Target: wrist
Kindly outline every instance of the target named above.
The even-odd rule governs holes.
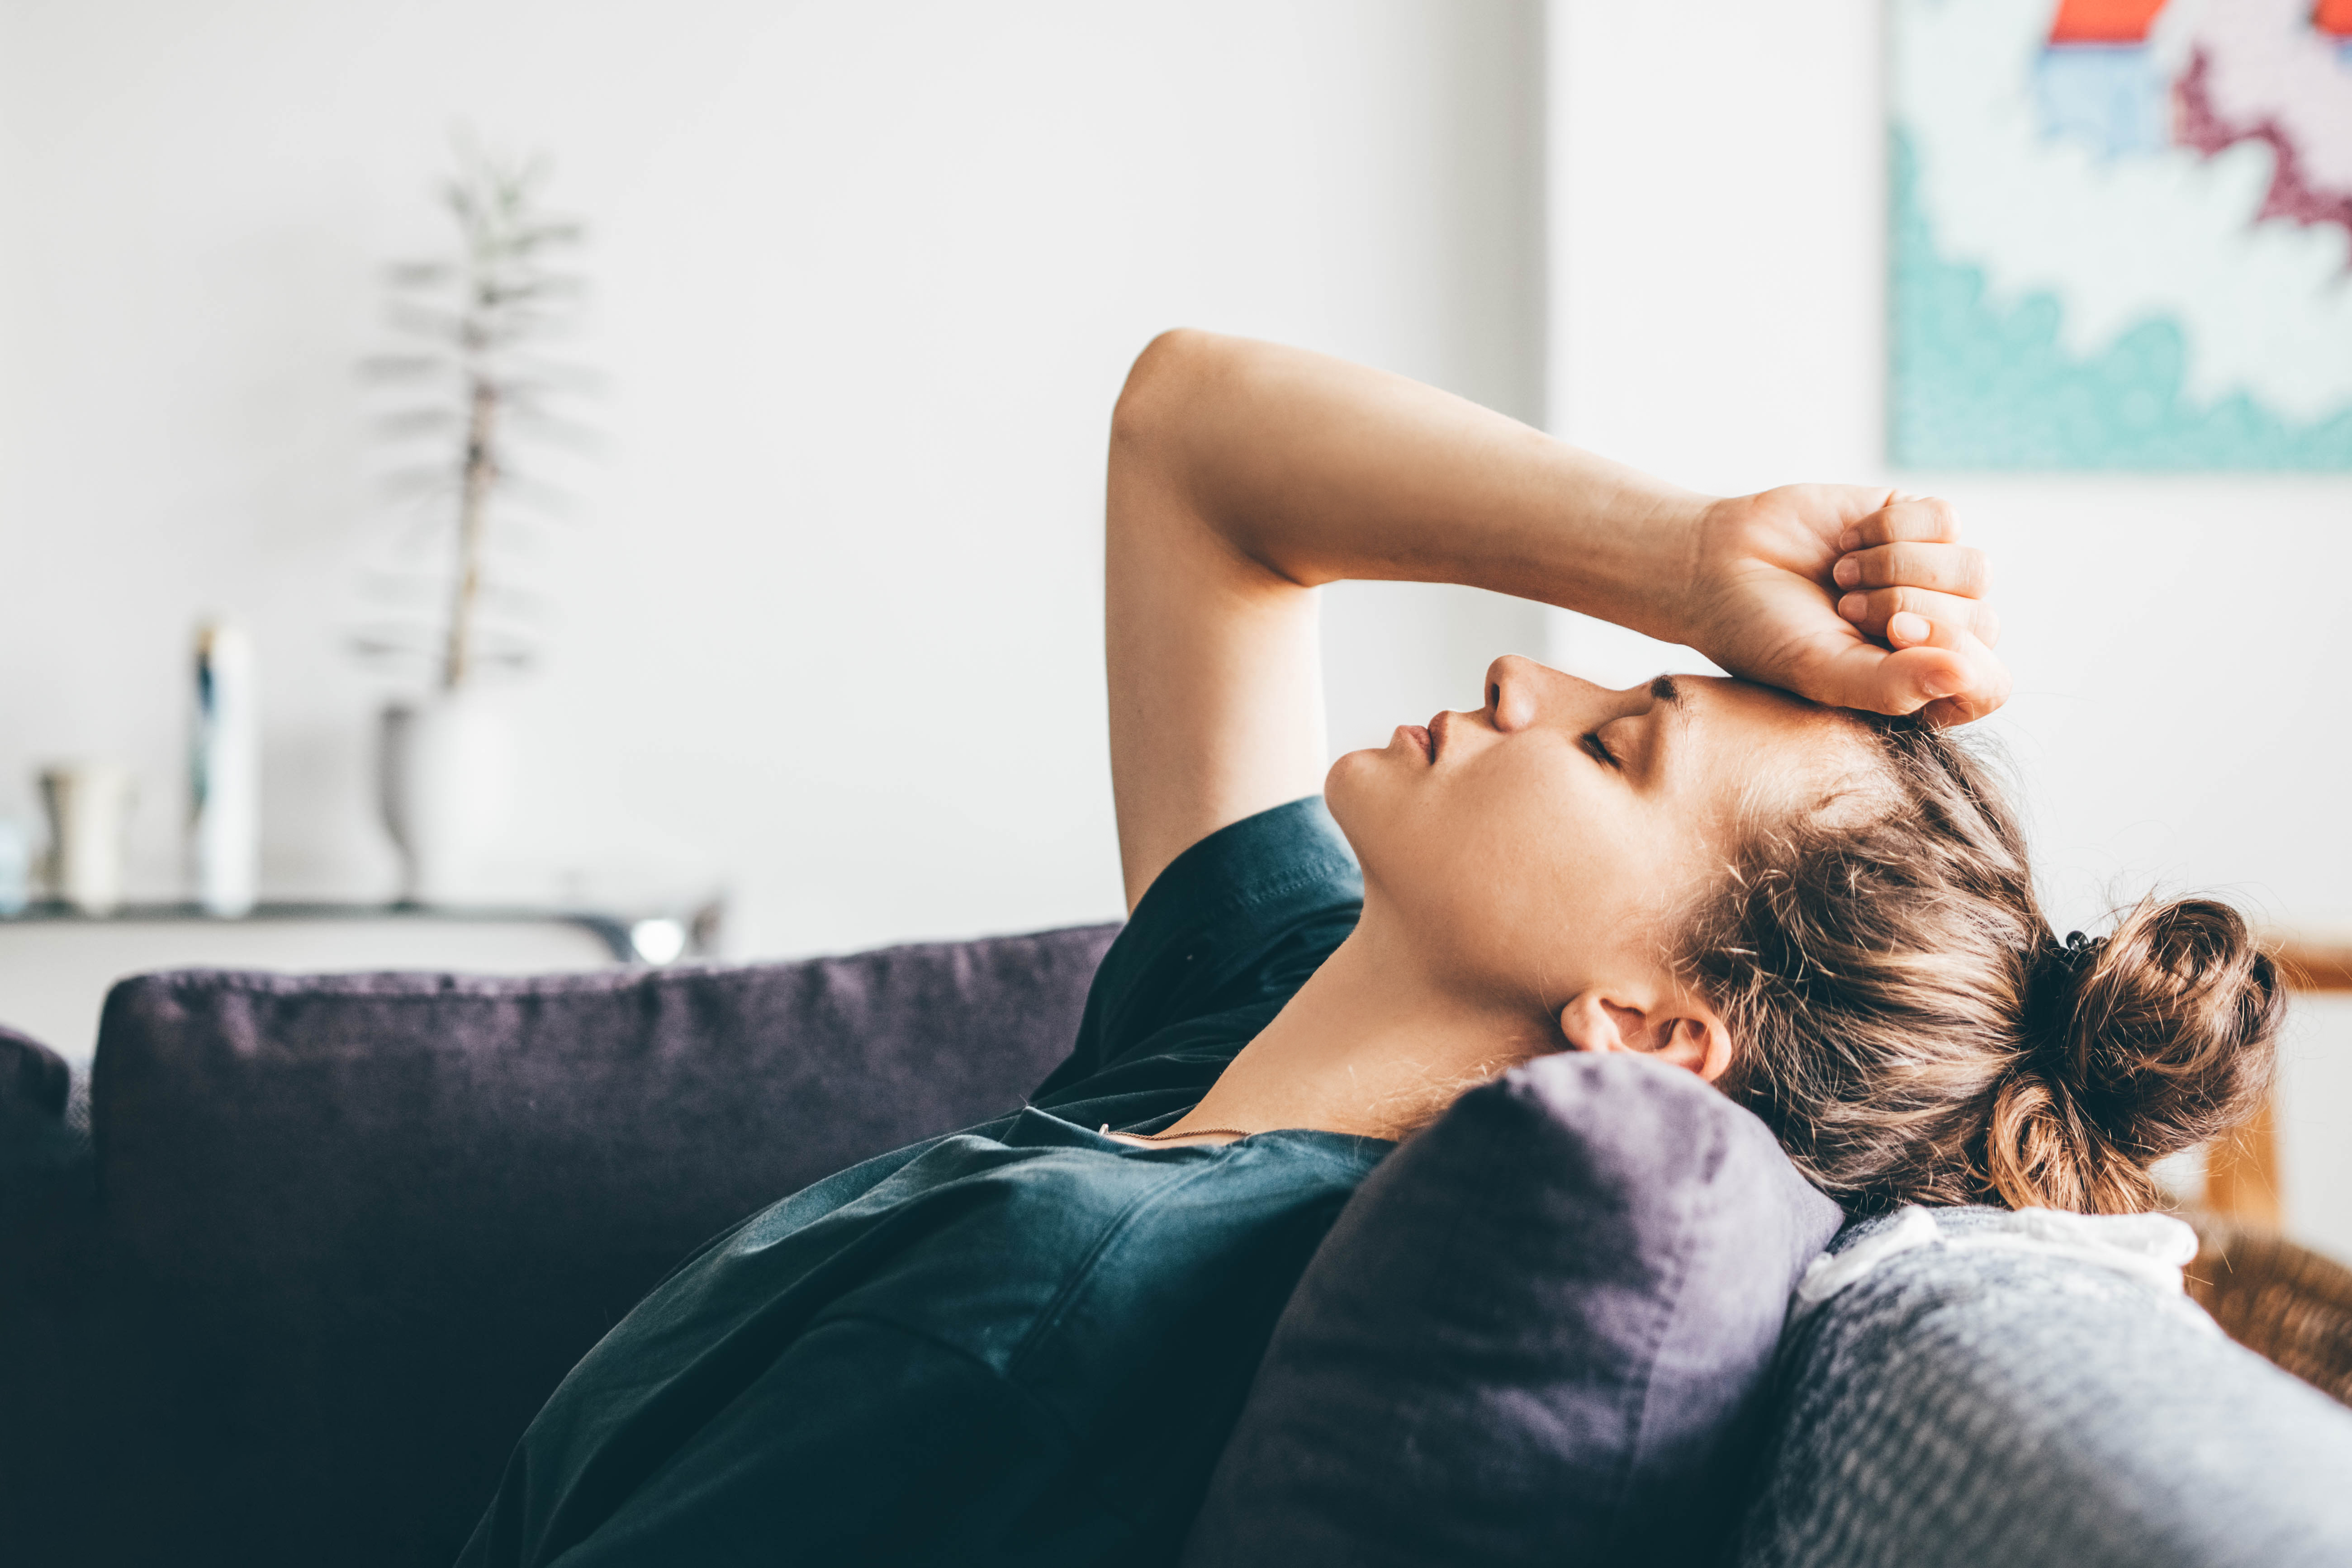
[[[1626,494],[1610,531],[1612,547],[1594,552],[1594,562],[1601,570],[1590,602],[1570,606],[1664,642],[1692,642],[1707,540],[1718,531],[1719,499],[1650,481]]]

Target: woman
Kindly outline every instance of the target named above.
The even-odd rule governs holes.
[[[864,1163],[757,1214],[681,1266],[580,1363],[525,1435],[463,1561],[472,1563],[1171,1562],[1278,1310],[1339,1206],[1381,1154],[1470,1085],[1553,1049],[1641,1051],[1703,1075],[1759,1112],[1816,1184],[1850,1205],[1980,1201],[2114,1211],[2147,1205],[2152,1161],[2231,1125],[2259,1095],[2281,1004],[2275,977],[2232,911],[2210,902],[2141,906],[2103,942],[2057,942],[2038,911],[2015,823],[1982,773],[1937,726],[1980,716],[2006,695],[1982,565],[1941,504],[1866,489],[1804,487],[1717,501],[1666,487],[1423,386],[1273,345],[1176,332],[1139,358],[1114,417],[1108,514],[1108,673],[1120,849],[1132,917],[1097,974],[1075,1053],[1015,1115]],[[1346,576],[1462,582],[1572,607],[1696,647],[1748,679],[1670,679],[1612,692],[1514,657],[1493,665],[1480,701],[1325,768],[1314,585]]]

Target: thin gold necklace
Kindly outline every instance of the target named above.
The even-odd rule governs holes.
[[[1217,1135],[1227,1135],[1244,1138],[1254,1135],[1246,1131],[1233,1129],[1198,1129],[1180,1133],[1172,1131],[1157,1134],[1121,1134],[1125,1136],[1143,1141],[1162,1141],[1173,1138],[1187,1138]],[[1100,1135],[1110,1135],[1111,1130],[1106,1121],[1099,1129]]]

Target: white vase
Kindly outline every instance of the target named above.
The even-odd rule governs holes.
[[[383,819],[404,859],[404,899],[417,903],[458,903],[480,896],[486,855],[498,845],[512,809],[519,760],[512,726],[504,707],[478,690],[463,688],[387,705],[381,716],[378,785]]]

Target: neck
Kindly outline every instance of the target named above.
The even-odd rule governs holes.
[[[1424,1123],[1462,1090],[1536,1055],[1559,1048],[1563,1043],[1548,1018],[1445,986],[1430,973],[1417,948],[1368,903],[1365,918],[1265,1028],[1241,1051],[1196,1108],[1169,1131],[1172,1135],[1195,1127],[1259,1131],[1300,1127],[1394,1139]]]

